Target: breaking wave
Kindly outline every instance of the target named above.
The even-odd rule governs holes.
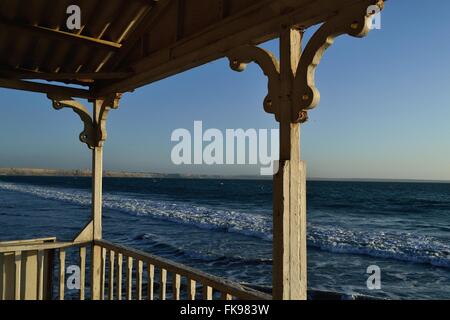
[[[368,232],[356,231],[333,226],[308,225],[308,246],[331,252],[363,255],[419,263],[424,263],[446,268],[450,268],[450,246],[437,238],[402,232],[396,233],[392,232],[372,231]],[[172,222],[193,225],[200,228],[204,228],[224,232],[231,232],[259,238],[270,241],[272,237],[272,224],[270,215],[248,213],[239,211],[210,208],[187,203],[137,198],[130,194],[117,194],[105,193],[103,204],[104,208],[116,210],[141,216],[147,216]],[[88,191],[73,189],[60,189],[4,182],[0,182],[0,189],[33,195],[41,198],[72,203],[87,206],[91,204],[91,196]]]

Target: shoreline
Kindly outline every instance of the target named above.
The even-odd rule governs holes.
[[[158,179],[194,179],[217,180],[271,180],[272,176],[228,175],[214,175],[165,173],[145,172],[113,171],[111,170],[106,170],[102,175],[106,178],[138,178],[147,179],[151,178]],[[27,168],[0,168],[0,177],[5,176],[25,176],[48,177],[91,177],[91,171],[88,169],[77,169],[73,170],[57,169]],[[396,179],[354,178],[320,178],[312,177],[307,179],[308,181],[341,182],[360,182],[383,183],[434,183],[445,184],[450,183],[450,180],[414,179]]]

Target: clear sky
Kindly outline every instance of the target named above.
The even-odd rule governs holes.
[[[372,31],[366,39],[356,39],[346,36],[339,38],[327,52],[317,72],[316,82],[322,96],[321,104],[310,113],[310,121],[302,127],[302,156],[308,163],[309,177],[338,178],[450,179],[450,0],[389,0],[382,15],[382,29]],[[179,128],[193,129],[194,120],[202,120],[204,128],[245,128],[268,129],[277,127],[274,117],[263,112],[262,102],[267,90],[267,81],[258,68],[251,64],[245,73],[236,73],[229,69],[227,60],[223,59],[140,89],[123,97],[120,109],[111,112],[108,123],[108,140],[105,147],[105,169],[173,173],[242,174],[258,173],[257,167],[248,166],[176,166],[171,163],[170,153],[174,143],[170,141],[172,130]],[[0,167],[26,167],[71,169],[90,168],[90,153],[86,146],[77,141],[83,126],[78,117],[69,110],[54,111],[45,95],[0,89]],[[277,53],[277,40],[263,45]]]

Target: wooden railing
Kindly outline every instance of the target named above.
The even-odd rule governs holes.
[[[241,285],[200,271],[147,253],[111,243],[100,239],[93,244],[102,248],[102,264],[101,297],[110,300],[125,298],[129,300],[135,299],[140,300],[144,299],[151,300],[157,299],[164,300],[170,299],[177,300],[193,300],[197,299],[210,300],[214,299],[229,300],[235,299],[254,300],[271,299],[271,296]],[[125,283],[125,294],[122,290]],[[125,279],[122,277],[125,272]]]
[[[55,238],[8,242],[0,242],[0,300],[40,300],[56,298],[63,300],[67,298],[66,285],[66,268],[69,264],[79,266],[79,290],[78,295],[74,297],[74,291],[70,291],[70,298],[84,300],[86,296],[86,283],[90,284],[88,276],[89,270],[88,263],[92,258],[91,251],[94,246],[101,248],[100,299],[109,300],[156,300],[179,299],[188,300],[202,299],[207,300],[217,299],[226,300],[238,299],[251,300],[271,299],[271,296],[219,277],[213,276],[192,268],[143,252],[102,240],[87,242],[57,242]],[[57,285],[53,287],[52,278],[58,279]],[[53,295],[54,288],[58,291],[58,295]],[[55,260],[57,252],[59,257]]]
[[[89,245],[90,248],[93,242],[57,242],[55,238],[45,238],[41,239],[27,240],[18,241],[0,242],[0,300],[47,300],[53,298],[53,279],[55,250],[59,250],[59,293],[60,299],[64,300],[65,278],[65,254],[67,249],[75,250],[78,248],[79,252],[80,282],[83,286],[80,292],[80,299],[84,299],[84,288],[86,267],[86,250]]]

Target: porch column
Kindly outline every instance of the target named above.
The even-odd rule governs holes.
[[[96,144],[92,150],[92,198],[91,211],[93,226],[93,241],[102,239],[102,190],[103,168],[103,144]],[[92,248],[91,271],[91,298],[94,300],[100,300],[101,284],[101,273],[102,269],[101,264],[102,259],[101,252],[102,248],[93,244]],[[102,100],[94,100],[93,105],[93,117],[94,127],[98,127],[100,120],[100,112],[103,102]]]
[[[306,299],[307,295],[306,196],[306,172],[305,163],[300,160],[300,125],[308,120],[308,112],[319,104],[320,94],[315,85],[315,72],[325,52],[332,44],[337,37],[345,34],[359,38],[366,36],[370,30],[373,14],[383,9],[384,2],[380,0],[376,4],[380,10],[374,10],[373,5],[368,7],[371,3],[359,3],[346,7],[322,24],[310,39],[303,50],[301,49],[302,33],[291,26],[280,26],[280,62],[273,53],[253,45],[244,45],[227,53],[231,68],[236,71],[244,71],[248,63],[254,62],[259,65],[268,79],[268,94],[264,101],[264,111],[275,115],[280,127],[280,153],[279,170],[274,176],[273,197],[273,298],[291,300]]]
[[[307,266],[306,261],[306,174],[305,164],[300,159],[300,123],[292,122],[293,98],[293,82],[301,55],[301,46],[302,34],[297,30],[289,28],[283,28],[280,35],[280,114],[279,118],[280,136],[280,154],[279,171],[274,175],[273,192],[273,299],[294,300],[306,299]]]

